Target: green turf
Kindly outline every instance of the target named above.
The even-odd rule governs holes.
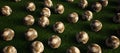
[[[55,8],[57,3],[59,3],[63,4],[65,8],[65,11],[63,15],[56,14],[52,12],[52,14],[49,19],[50,19],[50,24],[47,28],[43,28],[39,26],[38,27],[37,21],[40,16],[41,9],[43,8],[43,0],[23,0],[20,2],[16,2],[18,3],[11,1],[13,0],[1,0],[0,3],[0,7],[5,6],[3,5],[8,5],[12,8],[13,12],[10,16],[4,16],[0,15],[0,31],[1,31],[5,28],[12,28],[15,32],[15,38],[11,41],[8,42],[3,40],[2,39],[1,37],[0,42],[0,50],[2,51],[3,48],[8,45],[12,45],[16,47],[18,52],[19,53],[31,53],[30,48],[30,46],[33,41],[30,42],[25,39],[24,36],[25,31],[29,28],[35,28],[38,32],[39,36],[36,40],[43,42],[45,49],[43,53],[65,53],[67,48],[69,48],[71,46],[76,46],[80,49],[81,53],[86,53],[87,51],[87,46],[91,44],[92,43],[96,43],[100,45],[103,53],[119,53],[120,51],[120,47],[116,49],[110,49],[105,46],[104,41],[107,37],[111,35],[116,29],[120,28],[120,24],[116,24],[112,22],[112,18],[115,14],[115,11],[114,11],[117,6],[117,5],[115,0],[109,0],[109,4],[108,6],[103,8],[102,11],[98,12],[99,13],[94,12],[94,18],[92,20],[98,19],[99,20],[103,23],[103,27],[101,31],[97,32],[95,32],[91,31],[90,26],[89,26],[91,21],[82,21],[81,19],[81,15],[85,10],[90,9],[91,4],[97,1],[98,0],[89,0],[89,7],[86,9],[82,9],[77,6],[78,0],[74,0],[76,1],[72,3],[65,2],[64,0],[52,0]],[[62,42],[61,46],[57,49],[53,49],[48,46],[47,43],[48,38],[52,36],[52,35],[56,34],[61,37],[62,41]],[[78,43],[76,42],[75,37],[76,33],[80,32],[78,31],[86,31],[89,35],[90,38],[87,44],[83,45],[84,44]],[[64,33],[60,34],[55,33],[52,29],[52,25],[57,21],[62,21],[65,25],[65,29]],[[76,24],[69,23],[66,18],[67,18],[67,15],[72,12],[76,12],[80,15],[79,20]],[[22,21],[25,16],[27,15],[30,14],[34,16],[36,21],[34,25],[32,26],[27,26],[23,24],[23,21]],[[35,12],[30,12],[26,11],[25,6],[27,2],[29,2],[32,1],[36,3],[37,8]]]

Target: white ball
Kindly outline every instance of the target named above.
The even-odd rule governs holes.
[[[32,41],[38,37],[38,34],[36,30],[32,28],[29,28],[25,34],[26,38],[28,41]]]
[[[56,35],[51,35],[53,36],[49,38],[48,41],[48,46],[49,44],[51,48],[56,48],[60,47],[61,43],[61,38],[60,37]]]
[[[75,47],[76,46],[71,46],[68,50],[67,48],[67,53],[80,53],[80,52],[79,48]]]
[[[97,44],[92,44],[88,46],[88,52],[86,53],[102,53],[102,51],[101,47]]]
[[[12,11],[12,9],[8,6],[3,6],[1,10],[3,11],[1,11],[3,15],[7,16],[11,15]]]
[[[119,38],[113,35],[109,37],[106,39],[106,45],[111,48],[115,49],[119,47],[120,43],[120,42]]]
[[[65,0],[68,2],[74,2],[74,0]]]
[[[102,6],[106,7],[108,4],[108,0],[100,0],[100,2],[102,5]]]
[[[118,23],[120,23],[120,13],[116,13],[118,14],[113,17],[113,22]]]
[[[51,0],[44,0],[44,4],[45,6],[50,8],[51,6],[52,8],[53,4]]]
[[[88,5],[88,1],[86,0],[80,0],[80,3],[79,1],[78,6],[82,8],[83,9],[87,7]]]
[[[32,52],[35,53],[42,53],[44,50],[44,46],[42,42],[38,41],[34,41],[31,46],[32,48]]]
[[[59,14],[63,14],[64,12],[64,6],[61,4],[57,4],[56,9],[55,7],[55,12]]]
[[[56,22],[53,26],[53,30],[58,33],[63,33],[65,29],[65,27],[63,23],[61,22]]]
[[[9,28],[5,28],[2,34],[3,39],[6,41],[11,41],[14,37],[15,32],[11,29]]]
[[[42,10],[41,15],[43,16],[50,17],[51,13],[50,9],[46,7],[45,6]]]
[[[120,11],[120,5],[116,7],[116,12],[119,13]]]
[[[68,15],[68,21],[72,23],[77,23],[79,19],[79,17],[77,13],[75,12],[74,12]]]
[[[90,26],[93,31],[97,32],[101,30],[102,28],[102,24],[99,20],[95,20],[91,22]]]
[[[93,13],[90,11],[89,10],[85,11],[82,15],[82,19],[85,20],[90,21],[93,17]]]
[[[38,24],[43,27],[45,27],[49,25],[49,21],[48,17],[43,16],[39,18]]]
[[[5,46],[7,47],[3,48],[3,53],[17,53],[17,49],[13,46]]]
[[[25,24],[29,26],[34,24],[35,20],[33,16],[32,15],[28,15],[24,17],[24,20]]]
[[[78,43],[86,44],[88,42],[89,38],[88,34],[84,31],[82,31],[76,34],[76,39]]]
[[[93,11],[98,12],[100,12],[102,10],[102,6],[101,3],[97,2],[95,2],[92,6]]]
[[[29,11],[35,11],[36,9],[36,7],[34,3],[33,2],[29,2],[27,5],[26,9]]]

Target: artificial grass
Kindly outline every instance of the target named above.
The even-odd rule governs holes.
[[[77,4],[79,0],[75,0],[75,2],[71,3],[69,3],[64,0],[52,0],[55,8],[57,3],[60,3],[64,5],[65,9],[65,10],[64,14],[60,15],[59,14],[55,14],[51,8],[53,14],[49,17],[50,21],[50,25],[48,27],[44,28],[40,27],[37,23],[37,21],[40,16],[41,9],[44,7],[42,3],[43,3],[44,0],[23,0],[20,2],[16,2],[18,3],[11,1],[13,0],[1,0],[0,3],[0,7],[4,6],[5,5],[9,5],[12,9],[13,11],[11,15],[9,16],[4,16],[0,15],[0,31],[1,31],[5,28],[12,28],[15,32],[15,36],[13,40],[8,42],[1,39],[0,40],[0,50],[2,51],[3,48],[8,45],[12,45],[16,47],[18,52],[19,53],[31,53],[30,48],[30,46],[33,41],[30,42],[25,39],[24,36],[25,31],[29,28],[35,28],[38,32],[39,36],[36,40],[43,42],[45,49],[43,53],[65,53],[68,47],[69,48],[71,46],[76,46],[80,49],[81,53],[86,53],[88,49],[87,50],[87,46],[93,43],[96,43],[100,45],[103,53],[119,53],[120,47],[116,49],[110,49],[105,46],[104,40],[109,36],[112,34],[114,34],[113,32],[118,29],[120,28],[120,24],[116,24],[112,22],[112,18],[115,14],[115,13],[114,9],[118,6],[117,5],[115,0],[109,0],[109,3],[107,7],[103,7],[102,11],[98,12],[99,13],[93,12],[94,16],[92,20],[98,19],[99,20],[102,22],[103,26],[102,30],[98,32],[94,32],[91,30],[89,24],[90,26],[91,21],[85,21],[81,20],[81,14],[86,10],[90,10],[90,8],[91,4],[99,0],[88,0],[89,4],[88,8],[84,9],[79,8],[77,5]],[[48,38],[52,36],[52,35],[56,34],[61,37],[62,41],[62,42],[61,46],[57,49],[53,49],[48,46],[47,42]],[[76,33],[80,32],[78,31],[86,31],[89,35],[90,38],[87,44],[83,45],[85,44],[78,43],[76,42],[75,37]],[[62,21],[65,25],[65,29],[64,33],[60,34],[56,33],[52,30],[52,25],[58,21]],[[23,21],[22,21],[25,16],[27,15],[30,14],[34,16],[36,21],[34,25],[32,26],[27,26],[23,24]],[[78,22],[74,24],[68,22],[66,18],[67,18],[68,14],[72,13],[70,12],[76,12],[80,15],[79,18],[80,18]],[[26,11],[25,6],[27,3],[28,2],[32,2],[30,1],[35,2],[37,8],[35,12],[32,12]]]

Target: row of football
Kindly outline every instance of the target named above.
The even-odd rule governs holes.
[[[39,20],[38,23],[40,26],[45,27],[49,25],[49,21],[48,17],[49,18],[51,14],[51,12],[49,8],[51,8],[53,5],[51,0],[45,0],[45,5],[46,7],[42,9],[41,14],[42,15]],[[120,44],[119,40],[120,39],[115,36],[113,35],[109,37],[106,40],[106,45],[109,47],[114,48],[118,48]],[[53,48],[58,48],[61,44],[61,38],[59,36],[55,35],[53,35],[50,39],[49,37],[48,44]],[[82,32],[77,33],[76,38],[77,41],[82,43],[85,44],[88,42],[89,38],[88,34],[84,31],[80,31]],[[25,34],[26,39],[29,41],[31,41],[37,38],[38,36],[37,31],[35,29],[31,28],[29,28],[27,32]],[[44,48],[44,47],[43,43],[39,41],[36,41],[32,43],[32,49],[33,53],[39,52],[39,53],[43,52]],[[102,7],[106,7],[108,4],[108,0],[101,0],[101,2],[97,2],[94,4],[92,6],[93,11],[97,12],[101,11]],[[8,28],[6,28],[3,32],[2,36],[4,40],[9,41],[13,39],[14,35],[14,31],[12,29]],[[102,24],[99,20],[95,20],[93,21],[92,21],[90,25],[92,30],[96,32],[100,31],[102,28]],[[65,29],[65,27],[63,23],[61,22],[56,22],[53,26],[53,30],[58,33],[63,33]],[[90,44],[92,45],[88,46],[89,51],[88,52],[98,53],[102,53],[101,47],[97,44]],[[79,17],[77,13],[75,12],[71,13],[67,16],[69,17],[67,18],[70,23],[77,23],[79,19]],[[89,21],[93,18],[93,14],[90,10],[86,10],[88,11],[84,11],[86,12],[82,14],[82,19],[85,20]],[[28,15],[24,18],[24,22],[26,25],[30,25],[29,26],[34,24],[34,20],[35,20],[33,16],[32,15]],[[8,6],[4,6],[2,9],[2,14],[6,16],[8,16],[12,13],[12,9]],[[64,6],[61,4],[57,4],[56,9],[55,7],[55,12],[59,14],[63,14],[64,12]],[[73,46],[71,47],[66,51],[69,53],[80,53],[80,51],[77,47]],[[26,8],[29,11],[35,11],[36,7],[34,3],[32,2],[28,3],[28,4]],[[80,7],[84,9],[85,8],[89,5],[88,4],[87,0],[81,0],[80,4],[79,5]],[[15,51],[11,53],[15,53],[14,52],[16,53],[18,51],[14,48],[16,47],[11,46],[6,46],[8,47],[4,47],[8,49],[4,49],[4,52],[6,52],[6,50],[10,52],[8,53],[12,52],[9,50],[11,50]],[[119,22],[120,16],[119,12],[114,18],[113,16],[113,20],[115,23],[119,23],[120,21]],[[66,0],[69,2],[73,2],[75,0]]]

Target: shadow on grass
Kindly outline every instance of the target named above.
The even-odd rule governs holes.
[[[0,12],[0,16],[3,16],[2,12]],[[0,11],[1,11],[1,10],[0,9]]]
[[[81,29],[83,31],[92,31],[90,25],[91,22],[86,20],[81,19],[82,23],[81,24],[81,21],[79,25],[83,25],[84,26],[79,26],[80,28],[78,29]]]
[[[13,0],[9,0],[5,1],[7,0],[1,0],[4,2],[16,2]]]
[[[117,0],[113,1],[115,0],[109,0],[109,4],[107,5],[116,6],[119,4]]]
[[[110,17],[102,20],[104,21],[102,22],[109,24],[114,24],[113,19],[114,18]]]
[[[26,41],[25,45],[23,42],[21,46],[20,47],[17,43],[16,46],[17,46],[16,49],[20,49],[21,50],[16,50],[20,53],[26,52],[31,53],[32,53],[32,52],[31,48],[32,50],[31,46],[32,42],[30,42]]]
[[[68,2],[65,0],[59,0],[62,2]]]
[[[120,38],[120,28],[117,28],[114,32],[115,35],[119,38]]]
[[[98,40],[97,43],[98,44],[102,47],[101,48],[105,49],[109,49],[108,48],[105,43],[105,40]]]

